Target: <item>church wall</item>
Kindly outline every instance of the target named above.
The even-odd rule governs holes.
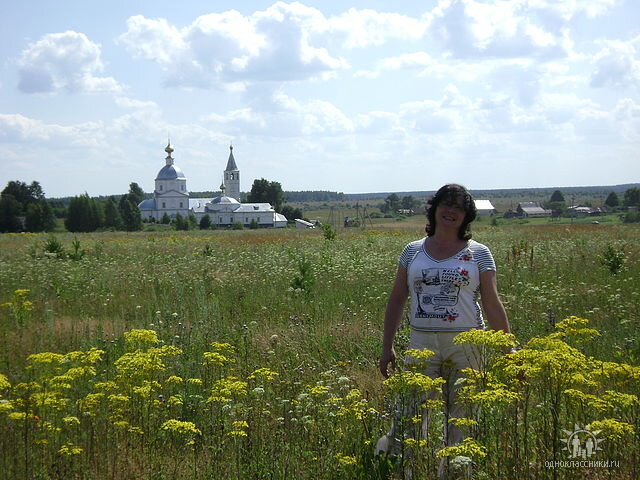
[[[186,194],[188,193],[186,187],[186,180],[156,180],[155,185],[155,192],[158,194],[162,194],[173,190],[174,191]]]
[[[199,212],[195,213],[196,220],[199,222],[205,215],[209,215],[212,223],[219,226],[228,226],[232,225],[236,222],[240,222],[244,227],[249,227],[254,218],[260,227],[271,227],[275,226],[274,217],[274,212],[262,212],[241,212],[237,213],[227,212]]]

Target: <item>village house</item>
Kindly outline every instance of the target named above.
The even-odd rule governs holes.
[[[477,215],[482,216],[491,216],[497,212],[496,208],[493,206],[490,200],[478,199],[474,201],[477,212]]]
[[[544,209],[539,202],[522,202],[517,205],[516,211],[516,216],[523,218],[552,217],[552,210]]]

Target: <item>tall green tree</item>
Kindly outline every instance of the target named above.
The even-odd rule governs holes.
[[[22,222],[19,218],[22,212],[22,208],[21,205],[12,194],[6,193],[2,193],[0,196],[0,232],[4,233],[13,232],[20,232],[23,227]]]
[[[180,213],[177,213],[174,221],[176,230],[188,230],[190,225],[188,218],[183,217]]]
[[[637,187],[631,187],[625,191],[623,199],[623,205],[627,207],[632,206],[640,206],[640,189]]]
[[[420,201],[412,196],[413,195],[409,195],[407,196],[403,196],[401,200],[401,205],[403,209],[413,210],[417,210],[420,206]]]
[[[620,203],[618,195],[614,192],[613,191],[608,194],[608,195],[604,203],[607,206],[613,208],[617,207]]]
[[[211,228],[211,224],[212,224],[210,216],[206,213],[201,219],[199,223],[199,228],[203,230],[206,230]]]
[[[137,205],[129,200],[128,199],[125,203],[122,215],[123,224],[126,231],[137,231],[142,230],[142,220],[140,211]]]
[[[380,208],[383,213],[394,213],[403,206],[398,195],[394,193],[392,193],[385,198],[384,203]]]
[[[118,207],[113,197],[109,197],[106,201],[104,205],[104,227],[119,230],[123,228],[123,221],[122,216]]]
[[[101,211],[99,207],[93,199],[89,197],[87,193],[83,195],[74,197],[70,201],[67,212],[67,217],[65,220],[65,227],[72,232],[90,232],[94,231],[101,226]]]
[[[128,197],[129,195],[129,200],[137,206],[140,202],[144,200],[145,196],[144,192],[140,186],[135,182],[130,183]]]
[[[559,190],[555,190],[552,194],[549,201],[552,202],[565,202],[565,199],[561,191]]]
[[[270,181],[263,178],[254,180],[251,190],[246,198],[249,203],[268,203],[272,205],[275,211],[280,212],[280,211],[285,200],[284,192],[280,183],[279,182],[271,181]]]
[[[25,229],[30,232],[49,232],[54,230],[56,225],[55,216],[51,205],[43,198],[35,202],[29,203],[26,209],[25,222]]]
[[[21,181],[10,181],[1,193],[4,194],[10,194],[21,204],[22,212],[26,211],[26,206],[31,203],[44,199],[44,193],[40,185],[37,181],[33,181],[30,186]]]
[[[286,217],[288,221],[292,222],[296,219],[303,219],[303,211],[299,208],[295,208],[289,205],[284,205],[279,213],[280,213]]]

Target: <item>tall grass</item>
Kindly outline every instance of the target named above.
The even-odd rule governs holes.
[[[45,252],[46,236],[4,234],[0,239],[0,423],[4,433],[0,441],[0,476],[10,478],[391,478],[400,460],[372,455],[375,441],[387,428],[393,392],[382,384],[376,370],[384,307],[402,247],[421,232],[395,229],[391,231],[339,231],[336,239],[328,242],[320,232],[280,231],[57,235],[67,252],[84,251],[84,255],[52,255]],[[562,430],[599,421],[607,450],[598,457],[621,460],[619,467],[592,472],[593,478],[634,478],[638,457],[638,404],[634,396],[639,382],[640,347],[637,333],[639,314],[638,228],[596,225],[504,228],[480,227],[473,237],[491,247],[499,267],[498,284],[517,338],[523,346],[516,364],[502,363],[499,356],[488,367],[495,381],[470,384],[467,400],[480,407],[480,398],[497,398],[476,410],[479,424],[468,431],[489,454],[474,457],[477,478],[583,478],[581,468],[546,468],[544,462],[563,458]],[[433,432],[415,464],[425,478],[435,478],[438,413],[434,411]],[[593,328],[601,335],[583,343],[565,332],[562,320],[573,316],[590,319],[573,330]],[[601,259],[611,247],[625,256],[624,266],[614,274]],[[572,371],[572,377],[554,376],[555,364],[545,362],[546,357],[564,359],[560,371]],[[404,326],[398,337],[398,350],[406,347],[408,330]],[[610,399],[598,405],[594,398]]]

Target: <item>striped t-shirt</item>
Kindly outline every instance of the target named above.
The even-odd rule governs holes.
[[[421,331],[464,331],[476,328],[484,328],[484,322],[478,301],[480,285],[480,273],[490,270],[496,271],[495,262],[489,249],[484,245],[472,240],[461,250],[447,259],[439,260],[432,258],[427,252],[424,239],[409,243],[400,255],[399,263],[407,269],[407,279],[411,300],[410,324],[413,329]]]

